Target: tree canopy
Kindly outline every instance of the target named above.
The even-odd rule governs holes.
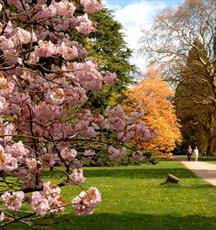
[[[142,42],[142,51],[147,53],[150,58],[149,61],[155,63],[160,62],[165,79],[169,80],[177,86],[176,93],[176,103],[178,116],[181,120],[183,133],[184,137],[188,143],[192,144],[196,142],[202,150],[208,154],[215,152],[215,120],[216,98],[216,30],[215,32],[216,24],[216,2],[213,0],[186,0],[175,8],[169,8],[157,16],[151,29],[145,32]],[[203,134],[206,136],[202,138]]]
[[[136,138],[135,143],[142,149],[152,149],[159,153],[170,153],[175,147],[177,142],[181,142],[181,134],[179,129],[180,127],[177,120],[175,113],[175,109],[170,100],[174,95],[173,90],[169,86],[167,82],[163,80],[160,71],[156,67],[152,67],[146,72],[145,79],[127,91],[128,100],[127,103],[127,109],[134,111],[138,109],[143,109],[144,111],[143,121],[145,121],[148,127],[155,132],[155,136],[147,142],[144,143],[142,140]]]
[[[114,19],[112,11],[105,9],[104,10],[95,14],[91,16],[91,19],[96,22],[97,30],[89,36],[89,39],[83,41],[83,44],[86,48],[88,50],[89,56],[99,64],[101,70],[105,72],[107,71],[115,73],[118,77],[118,81],[113,85],[106,85],[101,92],[93,92],[89,93],[90,99],[89,103],[92,103],[92,106],[98,109],[104,109],[109,104],[111,96],[115,100],[115,104],[121,102],[125,97],[124,93],[124,89],[133,81],[133,75],[136,71],[135,66],[129,63],[129,59],[131,55],[131,51],[128,47],[124,39],[124,35],[122,31],[122,25]]]

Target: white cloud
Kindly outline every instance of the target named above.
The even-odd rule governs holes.
[[[121,7],[121,5],[117,3],[113,4],[114,3],[111,4],[107,1],[109,0],[104,0],[102,1],[103,5],[104,5],[108,8],[113,10],[114,11],[119,10]]]
[[[119,8],[115,11],[115,19],[121,23],[123,25],[124,29],[123,31],[125,35],[125,39],[128,44],[129,47],[134,51],[133,56],[130,61],[132,62],[130,63],[137,65],[143,72],[145,68],[145,61],[143,57],[139,57],[136,55],[136,51],[138,44],[139,40],[141,39],[142,35],[141,29],[145,28],[145,29],[149,27],[151,24],[154,16],[160,11],[166,7],[167,7],[167,4],[161,1],[137,1],[139,2],[132,3],[123,7]]]

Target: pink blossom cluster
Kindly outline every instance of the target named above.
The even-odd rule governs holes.
[[[135,151],[137,152],[134,152],[132,157],[133,157],[134,160],[139,161],[143,160],[143,156],[141,152],[139,151]]]
[[[63,148],[60,153],[61,157],[66,161],[70,161],[74,160],[77,155],[77,151],[74,149]]]
[[[89,14],[91,14],[101,10],[102,9],[102,5],[96,0],[81,0],[80,2],[84,7],[84,11]]]
[[[28,22],[29,18],[39,25],[35,32],[15,26],[17,24],[9,20],[7,25],[1,33],[0,40],[0,48],[3,52],[4,59],[7,64],[19,64],[23,66],[22,49],[18,48],[30,43],[38,42],[38,43],[30,54],[30,60],[26,60],[29,64],[34,64],[38,63],[40,57],[51,57],[58,54],[62,56],[65,60],[71,60],[77,57],[78,52],[76,48],[77,47],[69,46],[63,42],[60,44],[55,44],[48,40],[40,40],[39,38],[44,38],[48,36],[50,32],[42,32],[44,28],[50,24],[59,32],[61,30],[65,30],[69,28],[74,28],[80,33],[88,34],[96,31],[96,28],[93,22],[88,17],[87,13],[76,18],[74,15],[76,8],[73,2],[67,0],[57,1],[53,1],[48,6],[45,1],[37,1],[33,8],[27,0],[22,2],[13,0],[8,0],[7,3],[16,8],[20,15],[18,18],[21,22]],[[83,1],[84,8],[89,12],[93,13],[102,9],[101,4],[96,0],[94,1]],[[26,15],[19,12],[25,12],[28,8],[28,14]],[[35,46],[31,45],[32,49]]]
[[[1,196],[0,200],[5,204],[3,205],[6,205],[8,209],[13,210],[19,210],[21,207],[24,200],[25,195],[24,192],[20,191],[16,192],[6,192],[2,195]]]
[[[0,95],[3,96],[7,96],[13,92],[15,86],[12,76],[11,78],[7,77],[7,79],[1,71],[0,74]]]
[[[120,105],[119,105],[114,108],[110,109],[107,110],[108,114],[108,118],[110,123],[111,128],[115,131],[119,132],[124,131],[126,124],[126,115],[123,109]]]
[[[0,145],[0,170],[9,171],[11,171],[17,169],[18,165],[17,163],[18,163],[17,159],[11,156],[11,154],[5,152],[5,151],[2,145]]]
[[[26,164],[29,171],[33,173],[39,172],[41,169],[41,162],[33,158],[32,159],[28,158],[26,160]]]
[[[93,127],[94,117],[90,110],[85,110],[83,114],[82,113],[82,118],[76,123],[75,128],[76,131],[78,135],[86,137],[96,137],[98,133],[96,131],[94,125]]]
[[[43,191],[41,192],[37,192],[37,191],[32,193],[31,202],[32,209],[36,212],[36,214],[40,216],[44,216],[47,212],[55,213],[64,211],[64,207],[66,203],[65,201],[60,195],[61,190],[60,189],[58,186],[49,181],[43,184]]]
[[[68,183],[76,185],[82,185],[84,183],[85,179],[83,175],[83,169],[79,169],[75,168],[74,167],[73,172],[74,173],[70,174]]]
[[[94,150],[85,150],[83,154],[84,157],[94,156],[96,154]]]
[[[22,160],[25,156],[28,156],[29,152],[28,148],[27,150],[26,148],[23,144],[22,141],[18,141],[20,142],[17,142],[10,146],[8,145],[6,149],[7,149],[7,153],[12,154],[10,155],[18,160]]]
[[[101,195],[97,188],[93,187],[90,187],[86,192],[84,191],[82,192],[72,200],[72,206],[74,210],[78,215],[83,215],[81,216],[88,215],[89,215],[93,213],[96,205],[101,202]]]
[[[73,3],[66,0],[65,0],[58,2],[54,1],[48,6],[44,3],[47,1],[42,2],[42,5],[38,5],[37,7],[41,7],[43,9],[33,16],[34,19],[41,22],[41,21],[54,17],[60,17],[62,16],[69,17],[69,18],[73,16],[73,12],[74,13],[76,8],[74,4]]]
[[[90,19],[89,19],[87,14],[84,14],[84,16],[80,16],[76,19],[78,19],[79,24],[80,25],[76,26],[77,31],[80,33],[85,34],[89,34],[96,31],[96,27],[95,26]]]
[[[0,50],[2,54],[0,68],[0,167],[1,175],[17,177],[21,191],[5,193],[1,196],[1,200],[10,210],[18,210],[24,201],[30,200],[24,193],[32,192],[30,204],[37,215],[42,216],[49,212],[54,213],[64,211],[65,201],[61,195],[59,186],[65,186],[72,184],[80,186],[84,181],[81,157],[89,159],[97,153],[98,144],[108,147],[108,152],[112,160],[121,160],[126,154],[126,149],[110,145],[112,136],[117,137],[116,141],[127,143],[135,137],[147,137],[151,135],[145,125],[138,122],[143,113],[133,113],[128,116],[120,106],[110,108],[101,114],[96,111],[90,111],[86,102],[93,91],[97,91],[118,81],[115,73],[107,72],[101,72],[98,64],[88,58],[86,49],[73,38],[71,34],[81,35],[84,39],[88,34],[96,31],[96,24],[90,20],[89,15],[102,9],[101,0],[79,0],[82,6],[77,10],[75,1],[63,0],[39,0],[35,1],[25,0],[8,0],[1,1],[0,10]],[[80,215],[92,214],[96,206],[101,200],[101,195],[97,189],[93,187],[73,199],[72,205],[76,213]],[[49,167],[61,171],[56,165],[64,166],[65,170],[61,173],[65,176],[58,187],[50,182],[43,183],[43,170]],[[0,221],[4,219],[4,212],[0,217]],[[13,185],[4,184],[10,189]],[[107,136],[107,131],[112,134]],[[84,11],[82,15],[80,9]],[[77,148],[81,148],[80,153]]]
[[[110,85],[111,85],[117,82],[118,81],[116,73],[112,73],[107,71],[105,74],[104,78],[103,79],[104,83]]]
[[[113,160],[122,160],[126,154],[126,150],[125,148],[119,149],[116,148],[112,146],[109,146],[108,149],[108,151],[110,155],[110,159]]]
[[[73,73],[72,78],[74,83],[79,84],[85,89],[88,90],[97,90],[101,89],[102,85],[102,81],[103,79],[98,67],[94,62],[90,61],[86,61],[85,63],[76,63],[78,62],[73,63]]]
[[[3,119],[0,117],[0,143],[6,143],[10,142],[14,133],[15,126],[11,123],[7,122],[3,122]]]
[[[77,46],[71,45],[74,44],[70,41],[65,39],[64,41],[63,41],[59,44],[54,44],[54,43],[50,41],[46,41],[40,40],[38,42],[38,46],[35,47],[35,51],[30,54],[31,56],[30,63],[35,64],[39,62],[39,58],[42,57],[52,57],[58,55],[63,57],[65,59],[63,60],[69,61],[73,60],[77,58],[79,53],[78,50]]]
[[[134,138],[139,138],[143,140],[144,141],[150,139],[154,137],[154,133],[150,132],[146,125],[142,122],[140,123],[139,121],[142,116],[143,118],[143,111],[133,112],[128,116],[120,105],[119,105],[115,107],[107,110],[108,116],[108,121],[110,124],[110,128],[113,130],[118,132],[118,137],[122,142],[127,143],[131,142]]]

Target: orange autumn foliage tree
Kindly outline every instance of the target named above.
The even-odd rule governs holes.
[[[152,67],[148,69],[145,80],[142,81],[137,85],[128,90],[127,93],[128,98],[126,101],[126,109],[129,111],[135,111],[141,108],[144,110],[144,115],[143,119],[146,123],[150,130],[154,131],[156,134],[154,138],[147,142],[142,142],[138,139],[134,139],[135,143],[137,144],[140,149],[150,149],[160,154],[164,154],[169,155],[171,151],[175,148],[177,142],[181,142],[180,126],[177,120],[174,107],[169,99],[174,95],[173,91],[169,86],[167,82],[162,79],[160,72],[156,67]]]

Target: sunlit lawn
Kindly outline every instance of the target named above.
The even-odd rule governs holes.
[[[196,178],[193,174],[183,167],[180,162],[170,161],[163,161],[156,165],[150,165],[110,168],[89,168],[84,171],[87,178],[85,188],[92,185],[98,187],[102,193],[103,201],[96,209],[95,214],[85,217],[79,217],[74,215],[71,207],[66,208],[67,214],[61,215],[55,219],[49,216],[42,222],[35,222],[43,225],[35,225],[37,230],[40,226],[43,229],[60,229],[64,230],[71,229],[80,230],[84,229],[121,230],[126,229],[130,230],[155,229],[216,229],[216,188],[209,185],[200,179]],[[180,185],[175,185],[171,184],[161,185],[165,180],[167,173],[171,173],[181,178]],[[81,191],[78,187],[71,186],[63,189],[63,193],[69,201],[77,194]],[[29,229],[27,226],[16,224],[5,229]],[[53,181],[60,176],[56,173],[52,179]],[[52,224],[50,227],[46,224]]]

